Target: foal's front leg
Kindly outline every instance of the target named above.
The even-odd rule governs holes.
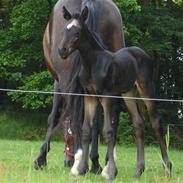
[[[86,173],[88,170],[89,149],[89,145],[91,141],[91,134],[93,122],[96,110],[97,104],[97,99],[93,97],[84,97],[84,121],[82,129],[82,150],[79,150],[78,153],[76,153],[75,157],[74,168],[71,169],[71,174],[76,175],[81,174],[81,175]],[[78,165],[75,166],[75,163],[76,164]],[[79,154],[79,156],[76,155]]]
[[[84,121],[82,129],[82,147],[83,151],[81,163],[79,168],[79,172],[80,174],[84,174],[88,171],[88,167],[89,149],[89,145],[91,141],[91,137],[92,128],[96,111],[97,103],[97,99],[93,97],[85,97],[84,100],[84,115],[85,113]]]
[[[114,130],[112,126],[113,121],[112,120],[112,104],[111,99],[104,98],[100,100],[104,110],[104,125],[103,132],[104,138],[107,144],[108,150],[107,148],[108,156],[108,161],[102,172],[102,176],[108,180],[113,180],[117,174],[117,169],[115,163],[114,147],[115,145],[115,137]]]

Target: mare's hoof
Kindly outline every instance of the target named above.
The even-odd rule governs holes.
[[[102,167],[99,165],[96,166],[92,164],[92,166],[90,172],[96,174],[101,174],[102,170]]]
[[[164,173],[166,177],[170,177],[171,175],[172,167],[172,163],[169,161],[163,164],[164,168]]]
[[[74,163],[74,160],[72,160],[66,161],[65,159],[64,163],[64,167],[72,167]]]
[[[34,168],[37,170],[42,169],[47,165],[46,159],[44,158],[39,157],[39,158],[35,160],[33,164],[34,164]]]

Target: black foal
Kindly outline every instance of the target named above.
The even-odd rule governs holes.
[[[91,32],[85,23],[88,13],[87,7],[85,7],[79,17],[73,18],[69,24],[65,27],[63,39],[59,51],[60,54],[63,59],[68,57],[71,53],[77,49],[79,51],[82,58],[82,67],[79,76],[80,82],[87,93],[92,94],[115,95],[119,95],[133,97],[134,95],[132,91],[135,85],[141,97],[146,98],[150,98],[154,97],[154,87],[152,79],[153,69],[152,59],[141,49],[137,47],[130,47],[122,49],[114,53],[105,49],[96,33]],[[116,132],[113,127],[112,112],[112,102],[110,98],[84,97],[84,105],[85,112],[82,135],[82,158],[79,167],[78,173],[82,174],[85,173],[86,167],[88,163],[88,157],[89,145],[91,138],[91,129],[93,125],[93,121],[98,103],[102,105],[104,112],[104,121],[103,134],[108,147],[108,161],[101,174],[107,179],[111,180],[115,178],[116,173],[116,169],[114,153],[115,137]],[[137,162],[136,166],[135,177],[140,177],[140,176],[144,170],[144,123],[138,110],[137,105],[135,100],[129,100],[125,99],[125,103],[132,118],[133,123],[137,140]],[[171,163],[169,160],[163,135],[163,131],[159,121],[159,117],[156,109],[155,102],[150,100],[143,100],[146,106],[151,120],[153,129],[154,129],[159,142],[166,173],[170,175]]]

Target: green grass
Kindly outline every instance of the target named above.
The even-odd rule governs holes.
[[[99,175],[94,175],[90,173],[87,173],[86,176],[75,178],[69,175],[69,168],[64,168],[63,163],[64,159],[63,148],[63,143],[57,142],[52,142],[52,149],[48,156],[48,164],[46,168],[42,170],[33,170],[32,163],[38,154],[41,143],[41,141],[32,141],[10,140],[0,140],[0,183],[21,183],[25,182],[32,183],[64,183],[79,182],[92,183],[107,182]],[[169,183],[183,183],[183,152],[175,150],[170,150],[170,156],[173,163],[173,169],[172,176],[169,180],[163,176],[163,170],[160,156],[159,149],[155,147],[148,147],[145,149],[146,169],[142,177],[140,182],[145,183]],[[136,147],[125,147],[121,146],[117,146],[117,160],[118,174],[116,180],[113,182],[119,182],[130,183],[134,182],[132,177],[135,166]],[[106,149],[104,145],[100,145],[100,161],[103,167],[104,163],[105,151]]]
[[[96,183],[107,182],[99,175],[95,175],[88,173],[84,176],[76,178],[69,175],[70,168],[64,168],[64,144],[60,142],[60,136],[56,135],[57,141],[52,142],[51,150],[48,156],[48,166],[42,170],[34,170],[32,164],[39,152],[46,130],[48,113],[46,113],[19,111],[17,110],[0,110],[0,183],[77,183]],[[169,180],[163,176],[163,168],[159,148],[155,147],[146,147],[145,151],[146,169],[140,181],[142,183],[183,183],[183,151],[169,148],[170,157],[173,163],[173,169],[172,176]],[[118,174],[116,180],[113,182],[128,183],[133,183],[133,175],[135,168],[135,164],[136,150],[135,146],[128,147],[123,145],[117,145],[117,155],[118,159],[117,162]],[[101,166],[104,166],[104,160],[106,149],[105,145],[100,145],[99,149]]]
[[[34,140],[40,140],[44,138],[46,132],[47,126],[47,118],[49,114],[49,112],[29,111],[22,110],[21,112],[19,109],[8,108],[10,109],[0,110],[0,139],[7,139]],[[56,135],[54,135],[54,140],[60,140],[61,138],[60,134],[56,133]]]

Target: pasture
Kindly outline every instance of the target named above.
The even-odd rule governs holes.
[[[33,169],[32,163],[38,153],[45,132],[46,124],[46,114],[34,114],[18,112],[12,112],[2,111],[0,114],[0,183],[24,183],[22,182],[30,183],[70,183],[74,182],[83,183],[88,183],[107,182],[99,175],[94,175],[88,172],[86,176],[78,177],[77,179],[69,175],[69,168],[64,168],[64,152],[63,154],[64,146],[63,142],[58,141],[60,137],[56,134],[55,140],[51,145],[51,150],[48,156],[48,164],[46,168],[38,171]],[[183,151],[170,148],[169,151],[170,157],[173,163],[173,169],[172,176],[169,180],[163,176],[163,171],[160,152],[158,147],[150,146],[145,148],[146,169],[139,182],[146,183],[183,183],[183,168],[182,164],[183,160]],[[117,160],[118,174],[116,180],[113,182],[132,183],[134,179],[132,178],[135,165],[136,149],[135,145],[128,146],[122,145],[117,145]],[[106,147],[104,145],[100,145],[99,149],[100,157],[100,161],[103,167]]]
[[[64,168],[63,164],[64,159],[63,152],[64,144],[60,142],[52,142],[52,149],[48,156],[48,163],[47,167],[42,170],[37,171],[33,169],[32,164],[33,161],[37,155],[39,148],[41,144],[41,141],[33,141],[11,140],[0,140],[0,183],[21,183],[25,182],[32,183],[69,183],[73,182],[84,183],[94,183],[107,182],[99,175],[94,175],[90,173],[87,173],[86,176],[78,177],[77,179],[69,175],[69,168]],[[142,176],[140,182],[145,183],[183,183],[183,168],[182,164],[183,160],[183,152],[174,149],[170,150],[170,156],[173,163],[173,171],[171,179],[166,179],[163,175],[163,170],[160,157],[159,149],[155,147],[148,147],[145,149],[146,165],[146,170]],[[135,165],[134,165],[136,153],[136,147],[127,147],[119,145],[117,147],[117,160],[118,174],[116,179],[114,182],[119,183],[117,182],[132,183],[134,179],[132,178]],[[104,165],[105,147],[103,144],[99,149],[100,157],[100,161],[102,165]]]

